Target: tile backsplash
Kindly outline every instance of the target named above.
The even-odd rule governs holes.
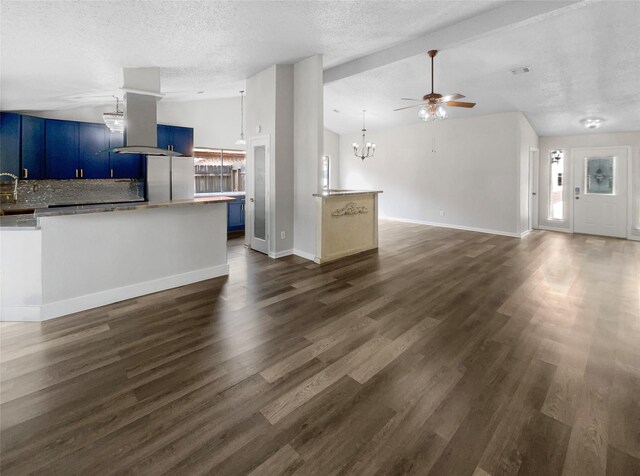
[[[32,206],[41,205],[70,205],[88,203],[106,203],[144,200],[144,181],[131,179],[87,179],[83,180],[19,180],[17,190],[17,203]]]

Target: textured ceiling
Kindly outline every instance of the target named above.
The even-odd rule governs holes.
[[[464,117],[511,111],[522,111],[540,135],[555,135],[587,133],[578,121],[588,116],[603,117],[607,122],[597,131],[640,131],[640,1],[621,2],[595,2],[569,12],[502,31],[443,51],[436,57],[436,91],[443,93],[461,93],[478,104],[473,110],[450,108],[451,117]],[[367,126],[369,130],[417,122],[416,110],[393,112],[394,108],[408,105],[400,97],[421,97],[430,90],[428,57],[420,55],[325,85],[325,125],[340,134],[361,129],[361,109],[367,109]],[[513,76],[508,70],[522,66],[531,66],[532,73]]]
[[[228,97],[243,89],[244,79],[273,64],[290,63],[319,52],[325,55],[325,66],[329,67],[415,37],[496,7],[503,0],[481,1],[375,1],[371,0],[347,1],[70,1],[36,2],[2,0],[1,5],[1,97],[3,110],[48,109],[75,107],[89,103],[111,102],[109,96],[122,86],[122,67],[160,67],[164,92],[184,92],[171,98]]]

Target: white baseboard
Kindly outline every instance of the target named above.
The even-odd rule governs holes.
[[[2,308],[2,321],[42,321],[86,310],[145,295],[229,274],[229,264],[223,264],[190,272],[126,286],[45,304],[38,306],[15,306]]]
[[[271,258],[276,259],[292,255],[294,254],[294,250],[292,249],[288,249],[290,250],[286,250],[278,252],[269,252],[268,255]]]
[[[630,235],[628,238],[629,240],[634,241],[639,241],[640,243],[640,236],[638,236]]]
[[[482,228],[448,224],[410,219],[382,216],[379,218],[393,221],[404,222],[414,224],[424,225],[438,227],[455,229],[467,231],[484,233],[517,238],[521,238],[521,234],[513,232],[509,232],[498,230],[488,229]]]
[[[519,237],[522,238],[523,238],[530,234],[532,230],[527,230],[523,232],[522,232]]]
[[[298,249],[292,249],[292,254],[309,260],[314,261],[315,259],[315,255],[306,252]]]
[[[540,225],[539,224],[538,229],[549,231],[559,232],[566,233],[572,233],[571,229],[565,228],[561,228],[548,226]]]

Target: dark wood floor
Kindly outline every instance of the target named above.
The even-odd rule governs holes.
[[[3,475],[36,473],[59,474],[288,474],[579,475],[640,475],[640,242],[536,231],[524,240],[490,235],[382,221],[380,250],[321,266],[293,256],[275,261],[244,249],[236,239],[230,247],[231,276],[139,298],[39,324],[2,323],[1,443]]]

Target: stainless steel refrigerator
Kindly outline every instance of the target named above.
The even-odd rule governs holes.
[[[192,157],[147,156],[147,200],[152,201],[161,201],[187,199],[193,199],[195,190],[194,173],[194,158]]]

